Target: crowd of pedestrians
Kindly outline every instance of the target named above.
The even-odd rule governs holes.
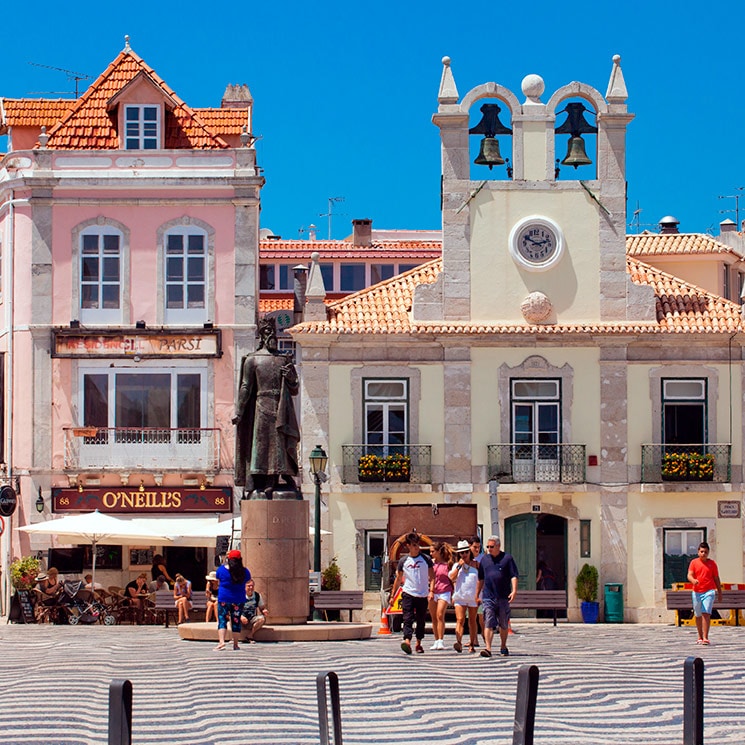
[[[391,591],[391,598],[395,598],[400,587],[403,630],[402,651],[407,654],[422,653],[427,610],[430,614],[434,639],[431,650],[444,650],[445,614],[449,604],[454,605],[456,616],[456,640],[452,647],[460,654],[463,650],[463,638],[467,618],[469,635],[468,651],[473,654],[478,646],[478,619],[481,619],[485,648],[479,652],[482,657],[491,658],[495,631],[499,632],[499,651],[502,656],[510,655],[507,643],[510,629],[510,607],[517,593],[518,583],[518,569],[513,557],[502,550],[499,536],[490,536],[486,543],[486,553],[481,554],[481,543],[478,537],[459,541],[454,551],[448,543],[440,542],[432,547],[432,558],[421,550],[420,537],[415,531],[405,537],[405,545],[408,551],[398,562],[395,578]],[[415,643],[412,651],[412,639]]]

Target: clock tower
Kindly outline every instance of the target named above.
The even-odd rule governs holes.
[[[534,73],[523,78],[520,97],[497,82],[484,83],[459,98],[449,58],[445,57],[434,122],[441,134],[442,174],[443,270],[436,284],[417,287],[413,308],[414,320],[522,325],[543,324],[578,324],[653,320],[655,311],[651,290],[632,284],[626,271],[626,216],[625,133],[632,116],[626,109],[627,92],[618,56],[614,57],[606,97],[585,83],[571,82],[547,96],[543,79]],[[474,160],[471,150],[480,140],[481,151]]]

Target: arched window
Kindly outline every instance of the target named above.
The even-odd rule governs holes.
[[[80,321],[87,324],[108,323],[121,323],[122,315],[122,262],[123,236],[119,228],[104,224],[85,227],[80,233],[78,263],[79,275],[79,299]]]
[[[206,231],[193,225],[183,225],[170,228],[164,235],[164,263],[165,323],[199,323],[207,320],[207,297],[208,241]]]

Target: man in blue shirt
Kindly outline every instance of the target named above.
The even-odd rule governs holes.
[[[501,646],[500,652],[502,656],[508,656],[507,640],[509,631],[510,611],[510,604],[516,596],[518,585],[518,569],[512,556],[502,551],[499,537],[491,536],[486,543],[487,551],[479,565],[476,601],[483,601],[485,623],[484,636],[486,649],[481,652],[482,657],[491,657],[491,646],[495,629],[499,626]]]

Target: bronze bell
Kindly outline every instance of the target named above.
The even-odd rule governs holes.
[[[588,165],[592,164],[591,159],[587,156],[585,148],[585,143],[583,139],[580,135],[575,135],[570,137],[568,144],[567,156],[561,161],[562,165],[572,166],[576,169],[579,165]]]
[[[474,160],[474,164],[481,165],[487,165],[490,170],[496,165],[502,165],[506,162],[501,156],[498,141],[493,137],[486,136],[482,139],[479,154]]]

